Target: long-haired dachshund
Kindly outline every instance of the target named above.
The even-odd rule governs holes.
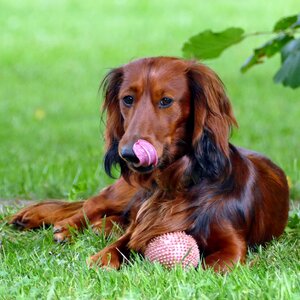
[[[205,65],[192,61],[168,57],[158,57],[140,59],[110,71],[103,81],[105,99],[103,108],[106,113],[106,141],[105,170],[110,176],[113,165],[120,165],[121,177],[112,185],[102,190],[99,195],[84,201],[74,203],[64,202],[44,202],[25,208],[11,218],[10,223],[25,229],[36,228],[44,224],[54,225],[54,239],[59,242],[66,240],[70,236],[69,227],[80,229],[87,225],[87,219],[93,228],[103,230],[108,234],[116,222],[124,228],[124,233],[118,240],[95,255],[90,260],[103,266],[119,268],[124,258],[133,250],[143,254],[148,242],[156,236],[169,232],[184,231],[194,237],[204,258],[203,267],[213,267],[217,271],[226,271],[238,262],[244,263],[248,246],[265,243],[281,235],[287,222],[289,206],[289,191],[285,175],[282,170],[261,154],[236,147],[228,142],[231,127],[237,125],[230,103],[225,93],[223,84],[216,74]],[[144,151],[144,156],[138,151]]]

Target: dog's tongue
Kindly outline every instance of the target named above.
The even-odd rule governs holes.
[[[146,167],[152,165],[156,166],[158,162],[158,158],[156,150],[153,145],[145,140],[139,139],[133,146],[133,151],[139,160],[138,166],[141,166]]]

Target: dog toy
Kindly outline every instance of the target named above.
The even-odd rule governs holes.
[[[133,146],[133,151],[139,160],[139,163],[136,165],[146,167],[152,165],[156,166],[158,162],[158,156],[156,150],[153,145],[145,140],[139,139]]]
[[[170,269],[176,265],[180,264],[183,268],[192,267],[197,267],[200,259],[199,249],[195,240],[192,236],[188,235],[184,232],[172,232],[174,233],[169,233],[158,236],[152,239],[147,246],[144,254],[145,258],[146,258],[152,262],[158,262],[167,268]]]

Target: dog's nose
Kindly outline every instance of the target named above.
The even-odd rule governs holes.
[[[134,163],[139,163],[139,159],[138,158],[133,151],[133,148],[129,146],[125,146],[121,149],[121,153],[120,153],[123,159],[129,162]]]

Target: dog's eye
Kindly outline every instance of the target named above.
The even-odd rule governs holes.
[[[132,96],[128,95],[126,96],[122,99],[124,104],[128,107],[132,106],[134,99]]]
[[[159,107],[162,108],[166,108],[172,105],[173,101],[173,99],[167,97],[163,97],[160,101],[159,103]]]

